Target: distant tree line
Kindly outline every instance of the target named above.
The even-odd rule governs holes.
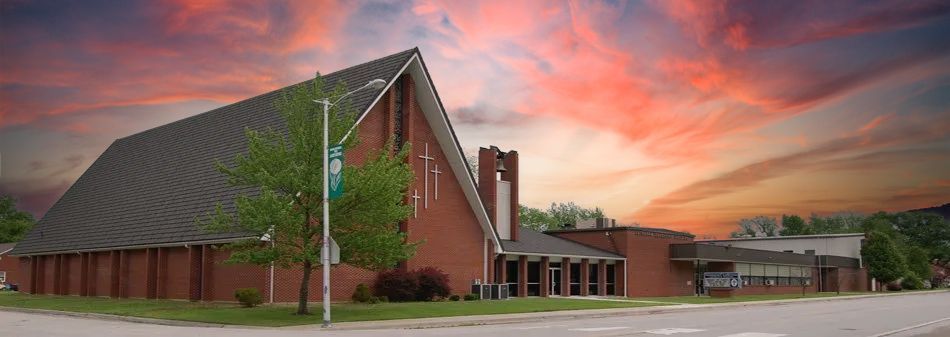
[[[519,210],[519,215],[521,226],[541,231],[566,227],[570,228],[576,226],[577,222],[583,220],[606,217],[603,211],[600,207],[590,208],[581,207],[573,202],[552,202],[550,206],[546,209],[533,208],[524,205],[520,205]]]
[[[739,220],[736,231],[731,233],[730,237],[749,237],[860,233],[865,233],[868,239],[862,249],[862,255],[868,267],[871,276],[885,283],[901,280],[905,287],[916,288],[932,276],[931,263],[950,261],[950,223],[941,215],[924,212],[899,212],[895,213],[879,212],[866,216],[854,213],[845,213],[828,216],[811,215],[807,221],[798,215],[782,215],[780,224],[775,217],[757,216]]]

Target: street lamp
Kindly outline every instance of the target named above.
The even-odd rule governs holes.
[[[323,239],[321,253],[323,276],[323,322],[322,327],[327,328],[331,327],[330,304],[330,254],[329,207],[328,199],[329,193],[329,181],[328,177],[329,173],[328,162],[328,120],[329,108],[337,104],[350,95],[366,88],[381,89],[386,85],[386,81],[382,79],[373,79],[363,86],[347,93],[338,98],[335,102],[330,103],[329,98],[325,98],[321,100],[313,100],[313,102],[323,105]]]

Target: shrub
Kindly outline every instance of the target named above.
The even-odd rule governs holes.
[[[469,294],[465,294],[464,296],[464,300],[467,301],[471,301],[478,300],[479,298],[478,294],[471,293]]]
[[[241,288],[235,290],[235,297],[243,306],[248,308],[256,306],[264,302],[263,301],[260,292],[255,288]]]
[[[901,288],[911,290],[923,289],[924,287],[923,281],[918,277],[916,273],[910,272],[901,280]]]
[[[437,297],[445,298],[449,296],[451,290],[449,284],[449,279],[448,275],[438,268],[432,267],[425,267],[415,270],[413,273],[418,281],[418,289],[416,293],[415,299],[419,301],[430,301]]]
[[[451,295],[449,298],[450,301],[458,301],[462,298],[458,295]]]
[[[374,296],[372,296],[368,298],[367,303],[372,304],[377,304],[381,302],[380,297]]]
[[[402,302],[415,300],[419,286],[418,279],[414,273],[409,273],[399,269],[392,269],[394,270],[385,271],[378,274],[377,279],[374,285],[374,293],[378,296],[385,296],[389,300],[395,302]]]
[[[355,290],[351,297],[354,302],[361,303],[365,303],[370,301],[372,295],[368,287],[365,284],[361,283],[357,285]]]

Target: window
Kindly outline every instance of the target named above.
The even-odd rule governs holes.
[[[541,290],[540,286],[541,262],[528,262],[527,287],[528,292],[527,296],[539,296]]]
[[[783,250],[783,252],[788,253],[794,253],[794,251],[792,250]]]
[[[5,283],[6,281],[6,272],[4,271],[0,271],[0,283]]]
[[[393,83],[394,109],[393,113],[394,115],[394,148],[397,152],[402,148],[403,142],[403,131],[404,127],[403,122],[404,115],[403,100],[403,92],[402,87],[403,81],[401,77]]]
[[[815,255],[815,250],[805,250],[805,255]]]
[[[598,270],[599,269],[597,264],[588,264],[588,295],[599,295],[598,292],[599,275]]]
[[[508,289],[509,297],[516,297],[518,293],[518,286],[519,272],[518,268],[519,262],[517,261],[506,261],[506,278],[505,282],[509,284]]]
[[[580,294],[581,263],[570,263],[570,295],[576,295]]]
[[[615,271],[616,273],[615,265],[609,263],[606,267],[606,294],[603,295],[612,295],[616,294],[615,288],[616,276]]]

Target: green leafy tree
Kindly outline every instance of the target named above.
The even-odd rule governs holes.
[[[813,228],[808,225],[800,216],[796,215],[782,215],[782,228],[778,234],[782,236],[803,235],[810,235],[815,234]]]
[[[18,210],[16,207],[16,200],[10,196],[0,196],[0,243],[16,242],[20,241],[33,226],[35,222],[33,217],[30,213]]]
[[[547,210],[529,207],[524,205],[520,205],[519,210],[519,218],[521,222],[521,226],[540,231],[561,227],[566,225],[570,227],[576,226],[578,221],[606,217],[603,211],[600,207],[590,208],[582,207],[572,202],[563,203],[558,202],[551,204]]]
[[[778,228],[775,217],[759,216],[741,219],[738,223],[738,230],[730,234],[731,237],[756,236],[776,236],[778,233]]]
[[[286,123],[286,133],[275,130],[247,130],[248,153],[236,156],[233,166],[218,162],[218,170],[227,176],[230,185],[255,188],[260,192],[253,195],[240,195],[234,200],[235,213],[227,213],[220,203],[202,224],[213,231],[241,231],[256,237],[226,245],[231,252],[229,262],[268,265],[272,263],[284,268],[299,268],[302,273],[296,314],[308,314],[308,294],[311,272],[319,266],[322,246],[322,162],[323,131],[322,107],[312,101],[324,98],[322,81],[319,74],[312,83],[299,85],[286,91],[276,104]],[[406,243],[406,236],[398,231],[398,222],[407,219],[413,209],[404,202],[407,189],[414,176],[406,161],[409,151],[408,144],[395,155],[391,140],[385,148],[370,154],[361,166],[346,165],[343,170],[345,192],[341,198],[330,201],[330,233],[340,247],[341,263],[372,270],[386,269],[412,256],[416,243]],[[338,104],[330,110],[329,137],[331,144],[337,144],[355,123],[356,111],[347,104]],[[345,149],[354,148],[359,137],[349,137],[343,143]],[[329,97],[338,97],[347,91],[338,85]],[[267,238],[267,244],[255,238]]]
[[[519,217],[521,224],[521,226],[533,229],[539,231],[547,230],[549,226],[555,223],[552,217],[548,215],[545,211],[537,208],[534,208],[523,205],[519,205]]]
[[[894,281],[904,276],[907,269],[901,253],[891,237],[883,232],[874,231],[868,234],[868,238],[865,244],[861,249],[861,253],[868,266],[868,271],[870,276],[882,282],[887,283]]]
[[[929,257],[932,259],[946,260],[950,259],[950,224],[942,216],[931,213],[904,212],[893,215],[893,224],[896,230],[901,234],[906,237],[908,241],[914,245],[924,248],[929,252]],[[925,278],[924,275],[918,275]]]
[[[904,252],[904,255],[908,271],[923,279],[930,279],[932,275],[931,265],[928,252],[924,249],[918,246],[912,245],[908,245]]]

